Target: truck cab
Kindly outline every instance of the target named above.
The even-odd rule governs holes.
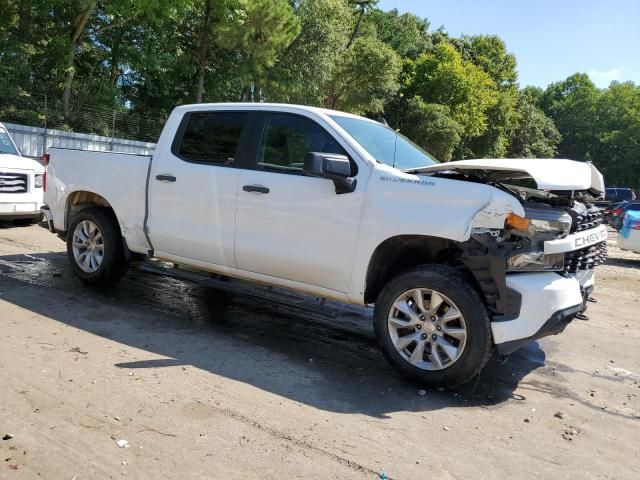
[[[22,156],[7,128],[0,122],[0,220],[7,221],[27,222],[36,221],[41,218],[41,208],[43,204],[43,179],[44,169],[42,165],[36,161]]]

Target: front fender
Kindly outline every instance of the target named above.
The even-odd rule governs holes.
[[[489,185],[481,183],[405,173],[380,163],[374,170],[368,182],[352,275],[350,301],[357,303],[363,303],[367,269],[375,249],[387,239],[401,235],[422,235],[460,242],[469,240],[473,228],[480,227],[490,229],[503,228],[506,216],[511,212],[524,216],[524,210],[517,198]]]

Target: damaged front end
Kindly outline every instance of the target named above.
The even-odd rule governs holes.
[[[521,186],[500,184],[494,186],[519,202],[519,208],[509,211],[504,200],[493,202],[476,215],[469,231],[469,240],[459,245],[461,260],[473,274],[484,296],[491,315],[494,340],[500,353],[507,354],[534,339],[561,332],[575,318],[586,319],[584,312],[594,287],[593,269],[607,260],[606,232],[601,211],[590,203],[594,198],[590,192],[546,192]]]

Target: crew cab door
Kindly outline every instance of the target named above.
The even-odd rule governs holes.
[[[347,154],[348,145],[312,118],[296,114],[271,112],[260,114],[260,120],[256,119],[251,139],[253,168],[244,170],[240,174],[238,189],[236,235],[236,258],[239,269],[341,292],[348,292],[363,200],[364,180],[357,184],[354,192],[337,195],[332,180],[307,176],[302,172],[306,152],[321,152]],[[357,165],[354,161],[352,170],[357,179]]]
[[[173,257],[235,268],[234,246],[236,199],[240,169],[246,150],[246,137],[248,133],[249,113],[234,111],[195,111],[184,115],[173,143],[157,153],[153,160],[149,180],[149,216],[147,224],[151,242],[157,256]]]

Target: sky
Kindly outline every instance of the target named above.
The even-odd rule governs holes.
[[[443,26],[449,34],[456,37],[465,34],[496,34],[504,40],[508,49],[517,56],[520,86],[531,85],[545,87],[552,82],[562,80],[576,72],[588,73],[598,87],[607,87],[612,80],[624,81],[631,80],[640,85],[640,0],[439,0],[379,0],[378,7],[384,10],[396,8],[402,13],[410,12],[431,22],[430,31]]]

